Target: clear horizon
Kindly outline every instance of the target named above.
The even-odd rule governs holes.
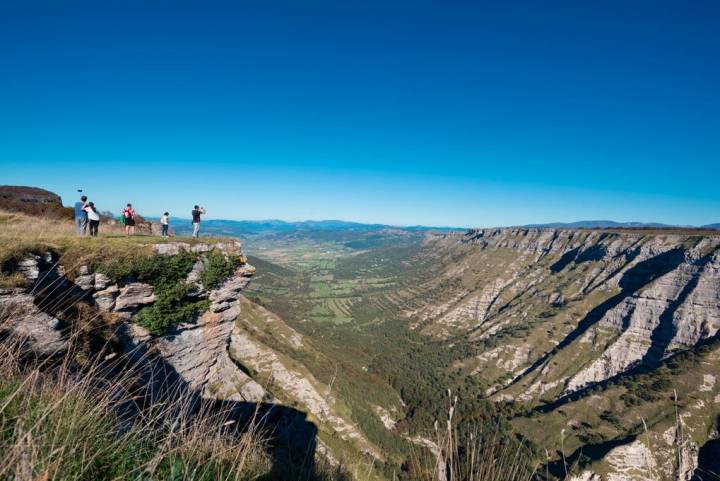
[[[613,222],[651,224],[661,224],[663,223],[652,221],[617,221],[613,219],[580,219],[565,221],[554,221],[542,223],[518,224],[494,225],[452,225],[408,224],[388,224],[380,222],[363,222],[346,219],[335,218],[295,219],[271,218],[218,218],[205,215],[203,219],[207,221],[256,222],[277,222],[292,223],[315,222],[342,222],[355,223],[365,225],[384,225],[389,227],[408,228],[417,227],[446,229],[444,228],[459,229],[486,228],[521,227],[525,227],[537,224],[571,224],[581,222]],[[700,225],[684,224],[666,224],[670,227],[704,227],[710,225],[720,224],[720,222],[712,222]],[[174,216],[171,215],[171,221],[185,220],[190,221],[191,217],[182,215]],[[147,218],[159,218],[161,215],[148,215]],[[64,202],[64,205],[70,207],[71,205]]]
[[[175,217],[187,217],[194,203],[206,205],[209,219],[333,219],[394,225],[499,226],[600,219],[698,226],[720,222],[720,135],[720,64],[720,3],[711,1],[606,3],[572,2],[499,4],[480,2],[282,2],[95,2],[6,2],[0,9],[0,106],[0,183],[46,188],[71,203],[81,187],[100,209],[117,212],[129,201],[144,215],[156,216],[168,209]]]

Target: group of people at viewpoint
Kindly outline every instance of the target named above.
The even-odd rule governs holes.
[[[77,201],[74,206],[74,212],[76,231],[77,235],[84,236],[89,229],[89,234],[94,237],[97,236],[100,220],[100,215],[93,202],[88,202],[87,198],[84,194],[78,203]]]
[[[101,216],[93,202],[88,202],[87,196],[82,195],[79,201],[74,204],[74,211],[76,231],[78,236],[84,236],[88,234],[93,237],[97,237]],[[122,210],[120,218],[120,222],[125,228],[125,232],[126,236],[134,235],[136,223],[136,212],[131,203],[128,203]],[[199,237],[200,230],[201,216],[206,214],[205,208],[196,204],[191,212],[192,220],[192,237]],[[170,217],[168,212],[164,212],[159,221],[161,226],[161,233],[162,237],[168,237],[169,233]]]

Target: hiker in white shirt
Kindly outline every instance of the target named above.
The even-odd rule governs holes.
[[[89,222],[89,232],[90,236],[97,237],[99,225],[100,221],[100,216],[95,207],[93,202],[89,202],[83,209],[87,214],[87,218]]]
[[[160,222],[162,231],[161,233],[162,237],[168,237],[169,223],[169,214],[170,213],[166,212],[160,217]]]

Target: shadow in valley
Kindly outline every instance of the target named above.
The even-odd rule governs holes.
[[[566,479],[566,473],[574,472],[590,463],[601,459],[607,455],[612,449],[631,443],[636,440],[636,434],[610,440],[599,443],[583,445],[564,458],[561,452],[557,453],[558,459],[548,463],[537,471],[540,474],[549,473],[549,477],[542,476],[545,479]]]
[[[716,438],[708,441],[700,447],[698,455],[698,462],[691,481],[720,481],[720,438]],[[720,428],[720,416],[718,416],[715,425],[716,434]]]
[[[554,354],[568,346],[601,320],[608,312],[619,305],[623,300],[632,295],[647,284],[677,268],[685,259],[684,249],[676,248],[640,262],[626,271],[619,282],[620,292],[595,307],[580,321],[576,327],[551,350],[539,357],[533,364],[514,379],[512,384],[516,383],[521,379],[539,368]],[[624,320],[623,329],[627,328],[627,320]]]
[[[712,260],[713,255],[706,255],[698,260],[694,265],[698,270],[697,275],[693,275],[680,292],[675,300],[671,301],[667,307],[660,315],[658,324],[650,336],[651,345],[647,352],[639,362],[643,365],[653,367],[658,365],[677,332],[677,327],[674,322],[674,316],[678,308],[683,304],[698,285],[702,271],[707,264]]]
[[[132,402],[120,406],[121,418],[130,423],[154,404],[161,403],[178,406],[177,412],[170,413],[170,417],[190,419],[208,416],[220,421],[227,433],[239,436],[250,430],[258,433],[264,439],[272,460],[271,472],[261,479],[284,481],[324,479],[317,473],[315,461],[317,446],[317,426],[307,419],[306,413],[288,406],[267,402],[252,402],[204,399],[199,392],[191,387],[168,362],[161,357],[146,352],[144,345],[135,343],[124,328],[117,333],[127,357],[113,367],[114,375],[123,376],[127,371],[139,373],[138,390]]]
[[[571,402],[577,401],[593,393],[604,390],[610,386],[618,383],[624,379],[629,379],[635,376],[651,373],[658,368],[689,352],[697,353],[706,347],[720,343],[720,331],[713,336],[709,337],[698,342],[691,350],[685,351],[678,351],[663,359],[654,366],[642,364],[637,364],[633,367],[625,371],[600,382],[595,382],[573,392],[565,395],[551,402],[536,407],[532,409],[533,412],[546,413],[557,409]]]
[[[600,244],[595,244],[584,250],[579,247],[573,249],[563,254],[560,259],[551,265],[550,269],[553,274],[559,273],[561,271],[571,263],[580,264],[586,262],[603,260],[602,259],[608,254],[604,246]],[[603,233],[597,241],[598,242],[604,239],[608,235]]]
[[[92,296],[92,290],[82,288],[57,270],[57,256],[53,253],[51,259],[43,258],[38,261],[39,276],[32,286],[30,293],[34,296],[34,304],[42,311],[51,316],[63,321],[69,312],[76,310],[80,301],[95,308],[96,304]]]

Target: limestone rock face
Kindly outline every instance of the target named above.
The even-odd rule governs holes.
[[[98,312],[120,321],[117,329],[119,344],[129,359],[135,362],[145,376],[152,396],[160,396],[175,385],[205,399],[236,402],[245,409],[258,404],[284,418],[289,436],[293,430],[306,430],[314,443],[316,428],[306,420],[304,413],[284,406],[270,391],[278,390],[289,402],[296,403],[320,421],[335,429],[342,440],[357,444],[366,452],[378,459],[382,458],[381,452],[364,437],[355,425],[337,413],[329,390],[313,379],[311,374],[288,367],[276,352],[256,340],[239,327],[239,319],[243,317],[243,306],[255,306],[241,295],[255,272],[255,268],[248,265],[237,242],[212,244],[172,242],[154,245],[156,255],[177,255],[183,252],[200,254],[185,282],[190,286],[189,299],[207,299],[210,303],[208,309],[192,321],[169,327],[162,335],[154,335],[132,321],[134,316],[143,308],[157,302],[152,285],[140,282],[114,281],[106,275],[92,271],[86,266],[80,266],[73,280],[66,278],[63,267],[55,264],[47,272],[48,264],[38,256],[30,256],[17,266],[28,282],[28,290],[0,290],[0,312],[10,314],[11,322],[0,324],[4,331],[10,326],[13,333],[26,339],[39,354],[51,355],[68,349],[67,334],[59,329],[61,322],[36,307],[36,291],[54,293],[61,298],[71,293],[78,300],[85,300]],[[212,250],[233,256],[238,262],[235,272],[212,290],[202,285],[202,273],[208,263],[204,254]],[[276,317],[265,322],[292,349],[303,349],[302,336]],[[335,465],[340,465],[328,446],[317,440],[317,451]],[[253,376],[266,374],[265,366],[270,366],[275,379],[266,388]],[[48,276],[52,279],[39,288],[38,279]],[[57,299],[50,297],[40,299],[47,305],[52,305]],[[63,287],[56,291],[52,285],[56,282]]]
[[[78,276],[75,280],[75,284],[83,290],[87,291],[95,288],[95,274],[86,274]]]
[[[538,424],[545,419],[555,419],[595,407],[623,395],[621,381],[631,374],[651,372],[673,356],[705,346],[715,346],[720,334],[720,235],[701,233],[512,228],[508,229],[480,229],[429,237],[424,243],[434,257],[448,260],[425,285],[413,285],[407,314],[413,327],[430,336],[475,341],[481,353],[456,363],[472,375],[488,381],[487,395],[494,401],[519,401],[538,408]],[[614,434],[613,442],[621,442],[572,479],[579,481],[691,479],[698,468],[699,446],[707,442],[710,425],[715,424],[720,403],[715,380],[720,374],[717,354],[704,359],[701,380],[688,382],[689,373],[675,374],[670,383],[690,382],[677,390],[680,398],[677,420],[667,391],[657,405],[670,402],[668,419],[637,419],[649,425],[636,437]],[[682,427],[667,443],[659,434],[671,424]],[[434,302],[423,302],[418,295],[431,296]],[[516,422],[519,430],[528,425],[525,420]],[[594,448],[579,438],[581,448]],[[615,404],[604,405],[602,409],[615,410]],[[546,434],[535,433],[542,444]],[[622,405],[633,400],[620,397]]]
[[[30,255],[25,258],[18,263],[17,269],[20,274],[28,281],[32,282],[38,279],[40,273],[39,264],[40,257],[36,255]]]
[[[107,275],[100,273],[95,273],[94,278],[94,286],[93,286],[96,291],[100,291],[105,289],[111,284],[111,279]]]
[[[142,307],[151,304],[155,302],[155,297],[152,286],[148,284],[137,282],[133,282],[119,289],[119,294],[115,300],[114,309],[117,312],[121,312],[127,315],[135,313]]]
[[[115,307],[115,301],[119,294],[120,290],[117,285],[112,285],[100,290],[96,291],[93,295],[93,297],[100,310],[108,312],[113,310]]]
[[[205,264],[202,260],[198,260],[194,265],[185,282],[191,287],[188,293],[188,296],[193,297],[199,297],[207,295],[207,293],[204,288],[201,281],[201,273],[205,268]]]
[[[536,329],[541,332],[556,331],[543,345],[517,343],[495,360],[477,358],[481,366],[473,371],[481,373],[489,361],[499,366],[512,366],[513,352],[528,352],[524,362],[513,370],[513,385],[521,382],[516,393],[502,393],[528,401],[550,391],[568,394],[619,375],[640,365],[654,366],[677,350],[688,349],[720,332],[720,236],[696,236],[681,234],[646,234],[638,232],[528,228],[473,229],[464,234],[448,234],[429,241],[434,251],[453,253],[452,267],[439,275],[446,284],[472,276],[478,277],[477,285],[451,291],[445,300],[407,313],[426,334],[442,337],[464,335],[475,341],[485,341],[505,331]],[[560,367],[543,369],[550,364]]]
[[[181,324],[157,339],[156,344],[162,356],[192,388],[202,393],[205,398],[255,402],[273,402],[273,397],[267,393],[263,387],[251,378],[236,365],[229,355],[228,349],[235,322],[240,312],[239,299],[240,291],[247,285],[248,279],[236,273],[208,294],[211,303],[210,308],[194,323]]]
[[[34,351],[45,356],[59,354],[67,350],[68,342],[59,328],[61,323],[55,318],[43,312],[35,305],[33,296],[18,290],[5,290],[0,293],[0,326],[11,331],[15,335],[29,343]]]
[[[199,253],[209,252],[215,250],[229,254],[241,254],[241,244],[238,240],[231,242],[220,242],[211,244],[203,243],[192,244],[184,242],[171,242],[155,244],[154,247],[155,252],[161,255],[176,255],[183,251]]]
[[[180,325],[167,336],[163,336],[157,339],[157,345],[163,357],[192,388],[202,393],[203,397],[236,401],[267,402],[272,401],[272,397],[256,382],[235,365],[228,355],[228,341],[234,326],[234,319],[227,319],[234,314],[238,314],[229,308],[225,317],[209,311],[199,318],[197,323]]]
[[[331,404],[331,396],[326,392],[321,392],[319,384],[309,372],[299,372],[287,366],[281,360],[275,352],[254,339],[246,332],[237,329],[232,332],[230,344],[230,350],[232,358],[271,379],[273,384],[287,396],[300,404],[323,423],[329,425],[340,439],[359,444],[365,453],[379,460],[383,459],[382,453],[378,449],[368,442],[364,435],[351,423],[336,413]]]

